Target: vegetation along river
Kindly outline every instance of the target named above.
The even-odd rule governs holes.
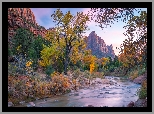
[[[138,90],[141,86],[140,84],[136,84],[127,80],[128,79],[122,79],[118,77],[112,76],[106,76],[105,79],[108,79],[113,84],[106,84],[98,83],[97,85],[93,86],[92,85],[88,87],[80,89],[77,91],[71,91],[70,93],[63,95],[57,96],[50,98],[43,99],[34,101],[33,103],[34,103],[36,107],[85,107],[89,106],[96,107],[105,107],[103,106],[112,107],[126,107],[131,101],[135,102],[138,98],[137,92]],[[28,104],[24,103],[22,106],[27,106]],[[100,80],[102,79],[98,79],[96,80]],[[22,107],[21,106],[17,106],[20,107]]]

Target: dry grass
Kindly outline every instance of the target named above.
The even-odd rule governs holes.
[[[130,73],[130,79],[133,80],[138,77],[138,72],[139,71],[135,70],[131,72]]]

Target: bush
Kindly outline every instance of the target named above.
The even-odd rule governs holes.
[[[139,98],[141,99],[145,99],[147,96],[147,89],[146,89],[142,87],[139,93]]]
[[[13,76],[17,74],[17,72],[18,68],[14,65],[13,64],[8,62],[8,75],[12,75]]]
[[[45,71],[48,76],[50,76],[54,71],[54,67],[53,69],[52,65],[48,65],[50,66],[47,66]]]
[[[63,77],[65,76],[57,72],[55,72],[51,74],[52,80],[51,91],[55,94],[60,93],[64,93],[68,92],[71,88],[71,86],[69,85],[71,85],[70,82],[71,84],[71,80],[67,77]]]
[[[130,73],[129,75],[131,80],[133,80],[138,77],[138,72],[139,71],[135,70],[131,72]]]
[[[34,38],[33,33],[23,28],[21,28],[17,29],[17,30],[12,42],[13,42],[14,46],[13,44],[13,54],[15,55],[19,53],[19,52],[23,54],[28,53],[28,49],[30,48],[31,44],[34,40]]]
[[[73,84],[69,77],[65,77],[64,75],[57,73],[59,72],[54,72],[52,75],[52,80],[50,81],[41,81],[40,78],[36,77],[22,76],[23,75],[17,76],[8,76],[8,101],[12,102],[13,104],[17,104],[21,101],[26,101],[26,102],[34,100],[38,97],[38,98],[51,97],[52,95],[63,94],[70,91]]]
[[[38,68],[38,60],[41,56],[40,53],[43,49],[43,44],[48,45],[50,45],[47,43],[50,43],[41,37],[39,36],[35,39],[34,40],[31,44],[29,49],[28,50],[28,58],[32,60],[33,60],[33,66],[34,68]]]
[[[26,74],[25,68],[27,67],[25,67],[26,61],[26,60],[23,55],[20,54],[19,56],[15,56],[16,60],[13,62],[8,62],[8,73],[11,75],[22,74]]]
[[[72,74],[74,79],[76,79],[80,76],[83,75],[83,72],[80,71],[80,69],[76,69],[73,73],[74,74]]]
[[[146,72],[146,68],[144,67],[142,67],[142,68],[138,70],[138,74],[141,75],[145,73]]]
[[[8,45],[8,56],[12,56],[13,54],[11,49]]]
[[[91,78],[104,78],[104,73],[102,72],[93,72],[91,76]]]
[[[85,78],[89,78],[90,74],[91,73],[87,70],[86,69],[83,73],[83,75]]]
[[[141,86],[142,86],[140,91],[139,92],[139,98],[141,99],[145,99],[147,96],[147,80],[146,80],[142,82]]]

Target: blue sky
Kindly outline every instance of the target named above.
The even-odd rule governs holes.
[[[127,24],[121,21],[117,22],[113,22],[115,23],[110,26],[112,27],[108,27],[102,30],[100,27],[96,26],[97,24],[94,22],[90,22],[88,25],[88,27],[91,29],[88,31],[86,31],[85,35],[87,36],[92,32],[90,31],[95,31],[95,33],[103,39],[104,39],[105,43],[108,45],[112,44],[113,46],[114,51],[117,56],[119,52],[120,51],[116,49],[116,47],[120,47],[120,43],[121,45],[123,42],[127,37],[122,34],[126,31],[125,30],[123,27],[124,26]],[[53,12],[58,8],[31,8],[31,9],[33,12],[34,13],[36,22],[40,25],[45,27],[46,29],[51,28],[55,26],[55,24],[51,18],[51,14],[53,14]],[[82,12],[81,11],[84,13],[86,13],[91,9],[89,8],[61,8],[61,10],[62,10],[64,14],[65,13],[70,10],[72,12],[70,13],[74,15],[78,12]],[[141,8],[142,11],[147,11],[147,9],[145,8]],[[134,12],[135,15],[140,15],[136,12]]]

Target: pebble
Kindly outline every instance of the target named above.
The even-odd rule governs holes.
[[[27,105],[27,107],[35,107],[35,104],[33,102],[29,102]]]
[[[39,98],[36,98],[36,100],[39,100]]]
[[[44,101],[47,101],[45,98]]]
[[[8,102],[8,107],[12,107],[13,105],[13,103],[12,102]]]
[[[109,92],[104,92],[107,94],[109,94]]]
[[[58,100],[55,100],[55,102],[58,102]]]
[[[79,96],[79,93],[75,93],[74,96]]]
[[[25,101],[21,101],[18,103],[23,104],[25,103]]]
[[[132,101],[126,106],[129,107],[133,107],[134,106],[134,102]]]

